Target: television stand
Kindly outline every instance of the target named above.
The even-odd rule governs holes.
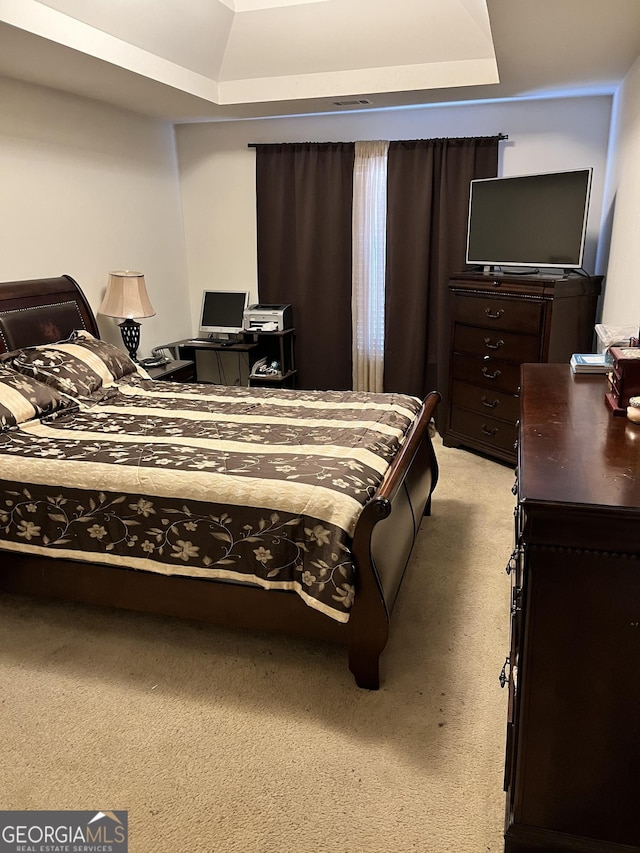
[[[511,267],[507,266],[505,267],[494,267],[492,272],[491,270],[488,274],[499,274],[515,276],[522,276],[541,275],[541,268],[521,267]]]
[[[555,278],[562,278],[566,279],[575,276],[579,276],[590,278],[590,274],[582,268],[546,267],[527,267],[492,265],[486,265],[482,266],[475,266],[470,269],[470,272],[480,272],[487,276],[551,276]]]
[[[482,274],[491,276],[494,275],[528,276],[541,274],[541,268],[514,266],[503,266],[499,264],[487,264],[485,265],[471,267],[471,272],[481,272]],[[566,270],[562,271],[566,274]]]

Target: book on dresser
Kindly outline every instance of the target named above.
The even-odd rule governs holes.
[[[598,353],[575,353],[571,355],[570,363],[571,369],[574,374],[606,374],[611,368],[611,363],[608,359],[606,353],[596,354]]]

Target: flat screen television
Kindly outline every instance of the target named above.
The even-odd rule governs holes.
[[[226,291],[204,290],[202,300],[199,333],[215,340],[231,341],[240,336],[243,330],[243,314],[248,303],[249,291]]]
[[[592,168],[569,171],[472,180],[470,185],[466,261],[470,265],[575,269],[582,269],[592,175]]]

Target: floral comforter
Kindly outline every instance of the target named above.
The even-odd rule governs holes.
[[[0,545],[1,549],[109,564],[132,569],[249,583],[266,588],[294,590],[306,603],[337,620],[347,622],[353,601],[355,584],[350,542],[361,509],[374,493],[421,405],[417,399],[405,395],[346,392],[302,392],[159,382],[132,375],[97,393],[86,405],[0,432]]]

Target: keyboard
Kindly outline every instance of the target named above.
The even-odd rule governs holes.
[[[219,346],[224,347],[228,347],[233,346],[242,342],[233,340],[218,340],[210,338],[191,338],[183,343],[187,345],[192,344],[206,344]]]

